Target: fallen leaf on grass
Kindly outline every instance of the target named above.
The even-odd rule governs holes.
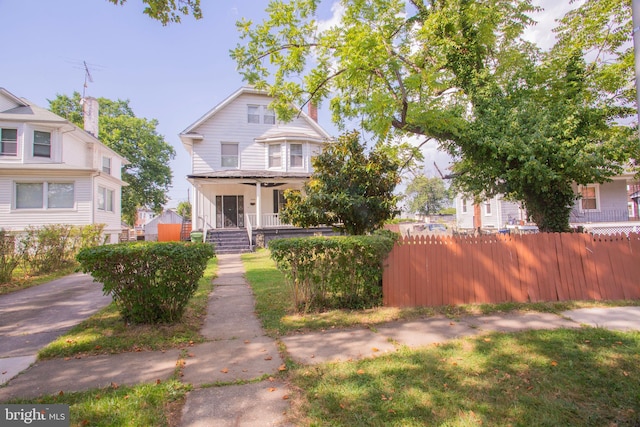
[[[372,349],[373,352],[377,352],[380,350],[378,348],[374,347]]]
[[[277,390],[276,388],[272,387],[268,389],[269,392],[273,392]]]
[[[491,340],[491,338],[484,338],[483,341],[488,342],[492,341]]]
[[[287,400],[289,399],[289,395],[283,395],[282,400]]]
[[[285,364],[281,364],[283,365],[279,366],[278,370],[281,371],[286,371],[287,369],[286,365]]]
[[[113,382],[111,382],[111,388],[116,389],[120,388],[119,387],[119,385],[117,383]]]
[[[357,371],[357,374],[361,375],[365,373],[365,371],[361,369]]]
[[[223,369],[219,371],[223,373],[228,373],[228,368],[223,368]]]
[[[160,385],[161,384],[161,380],[159,379],[156,380],[156,385]]]
[[[552,367],[553,366],[557,366],[558,364],[558,362],[554,360],[554,361],[551,362]]]

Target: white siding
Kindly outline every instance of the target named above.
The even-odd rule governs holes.
[[[266,144],[254,142],[259,137],[271,129],[278,128],[298,133],[307,133],[312,132],[319,136],[302,117],[296,118],[291,122],[286,124],[279,123],[273,124],[259,124],[247,123],[247,105],[268,105],[270,99],[266,96],[251,94],[242,94],[227,106],[219,111],[210,119],[199,126],[195,131],[203,135],[205,139],[193,142],[193,157],[192,170],[195,174],[221,170],[221,154],[220,143],[226,142],[239,144],[239,169],[250,170],[263,170],[268,168]],[[305,143],[304,152],[305,156],[304,169],[308,170],[309,163],[308,158],[311,151]],[[283,145],[283,166],[288,163],[288,148],[285,154]],[[304,143],[304,138],[300,138],[300,143]]]
[[[91,224],[91,177],[75,177],[45,176],[39,179],[19,177],[4,177],[0,179],[0,228],[15,230],[22,230],[29,226],[42,226],[48,224],[60,224],[83,225]],[[74,189],[75,207],[71,209],[14,209],[15,181],[20,182],[74,182]]]

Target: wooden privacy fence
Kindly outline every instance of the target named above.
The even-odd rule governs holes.
[[[181,241],[181,234],[182,224],[158,224],[158,241],[162,242],[171,241]]]
[[[497,235],[474,237],[454,237],[442,236],[402,238],[397,242],[385,262],[383,277],[383,300],[385,306],[434,306],[479,303],[636,299],[640,298],[640,236],[635,233],[628,235],[595,236],[575,233],[542,233],[526,235]]]

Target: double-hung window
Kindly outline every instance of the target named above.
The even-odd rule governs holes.
[[[275,114],[274,110],[272,110],[265,106],[264,109],[264,115],[263,120],[264,124],[275,124]]]
[[[269,168],[279,168],[282,166],[281,157],[281,144],[273,144],[268,146]]]
[[[258,105],[248,105],[248,123],[259,124],[260,122],[260,108],[262,108]]]
[[[97,209],[102,211],[109,212],[114,212],[114,191],[105,187],[98,186],[97,199]]]
[[[102,172],[110,175],[111,173],[111,158],[109,157],[103,156],[102,159]]]
[[[462,199],[461,202],[461,209],[462,213],[467,213],[468,209],[467,199]]]
[[[290,144],[290,167],[295,168],[299,168],[303,167],[303,148],[302,144]]]
[[[238,149],[238,143],[221,143],[221,166],[228,168],[239,168]]]
[[[490,216],[492,213],[491,200],[487,200],[484,204],[485,210],[485,214],[486,216]]]
[[[16,209],[59,209],[63,208],[70,209],[74,207],[74,183],[42,182],[33,183],[16,183],[15,187],[16,191],[15,205]]]
[[[51,133],[49,132],[35,130],[33,136],[33,157],[51,157]]]
[[[581,186],[580,191],[581,198],[580,199],[580,206],[582,211],[597,211],[599,208],[599,193],[597,185],[584,185],[586,186]]]
[[[17,129],[7,128],[0,128],[0,155],[7,156],[17,156]]]

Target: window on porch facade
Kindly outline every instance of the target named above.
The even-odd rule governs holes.
[[[281,155],[281,144],[273,144],[268,147],[269,164],[269,168],[279,168],[282,166]]]
[[[290,144],[290,167],[295,168],[299,168],[303,167],[303,148],[302,144]]]

